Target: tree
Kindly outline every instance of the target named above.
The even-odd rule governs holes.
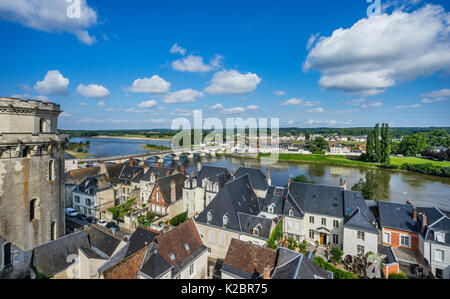
[[[307,177],[306,175],[300,175],[296,177],[293,180],[293,182],[304,183],[308,183],[312,184],[316,183],[314,181],[310,181]]]
[[[313,142],[314,148],[315,146],[318,150],[323,151],[329,150],[329,146],[326,140],[322,137],[317,137]]]
[[[411,136],[407,136],[403,138],[400,144],[400,152],[404,155],[413,157],[424,151],[428,146],[426,142],[426,138],[423,135],[419,134],[415,134]]]
[[[371,131],[370,130],[367,136],[366,153],[366,160],[371,162],[374,161],[374,147],[373,132]]]
[[[379,124],[376,124],[375,128],[374,129],[374,137],[373,135],[374,141],[374,158],[375,162],[379,162],[381,161],[382,153],[380,135],[380,129]]]
[[[311,134],[310,132],[306,132],[305,135],[305,140],[308,141],[310,140]]]
[[[361,179],[352,187],[352,191],[361,192],[363,196],[366,200],[386,200],[389,195],[390,173],[386,171],[377,171],[371,170],[366,173],[365,179]]]
[[[329,260],[332,262],[337,263],[339,263],[342,259],[343,255],[343,251],[338,247],[333,247],[331,251],[331,256]]]
[[[390,163],[391,144],[389,126],[387,123],[382,125],[382,142],[381,147],[382,151],[381,160],[380,162],[386,165],[389,165]]]

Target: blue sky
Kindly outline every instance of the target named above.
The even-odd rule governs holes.
[[[282,127],[340,127],[371,126],[378,122],[386,122],[394,126],[449,126],[450,71],[450,6],[448,1],[382,1],[381,15],[368,17],[366,0],[326,1],[232,1],[111,1],[89,0],[80,2],[80,18],[68,18],[66,0],[0,0],[0,32],[3,42],[0,48],[0,95],[47,100],[60,104],[64,113],[60,119],[60,129],[135,129],[168,128],[175,117],[190,117],[192,110],[201,109],[204,117],[278,117]]]

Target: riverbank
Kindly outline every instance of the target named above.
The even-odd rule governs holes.
[[[422,158],[400,157],[391,157],[391,166],[385,166],[379,163],[373,163],[356,160],[351,159],[345,156],[324,155],[304,154],[288,154],[280,153],[277,161],[283,162],[300,163],[309,163],[322,164],[334,166],[357,167],[372,169],[387,169],[393,171],[419,173],[443,177],[449,177],[445,172],[432,170],[428,172],[424,172],[421,166],[428,165],[435,169],[450,169],[450,162],[446,161],[434,161]],[[271,159],[269,154],[260,154],[257,156],[243,156],[227,154],[221,154],[221,156],[237,158],[254,159],[261,160],[261,158]]]
[[[102,138],[121,139],[138,140],[161,141],[170,141],[171,139],[170,137],[166,138],[151,138],[143,136],[135,135],[126,135],[122,136],[93,136],[88,138]]]
[[[89,157],[95,156],[89,153],[80,152],[76,152],[68,150],[66,150],[67,153],[75,157],[75,158],[80,160],[81,159],[86,159]]]
[[[140,148],[145,150],[152,151],[166,151],[171,149],[171,148],[164,146],[160,145],[149,144],[145,145],[141,145]]]

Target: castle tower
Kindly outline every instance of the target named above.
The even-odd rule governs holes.
[[[35,247],[65,235],[64,194],[64,149],[68,140],[67,136],[59,134],[57,130],[58,117],[61,112],[60,106],[56,104],[37,101],[8,98],[0,98],[0,237],[10,243],[16,248],[27,253]]]

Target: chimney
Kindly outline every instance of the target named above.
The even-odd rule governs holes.
[[[132,166],[134,165],[133,161],[133,157],[130,156],[129,161],[129,165]]]
[[[104,163],[101,163],[99,164],[100,168],[100,174],[105,175],[107,175],[108,174],[106,166]]]
[[[270,170],[268,167],[266,170],[266,179],[268,184],[271,185],[271,183]]]
[[[179,168],[180,173],[183,175],[185,175],[185,169],[184,165],[181,165]]]
[[[270,279],[271,277],[271,268],[268,262],[266,266],[264,269],[263,279]]]
[[[340,181],[340,187],[341,187],[345,190],[347,190],[347,183],[345,179],[341,178]]]
[[[201,164],[199,161],[197,164],[197,171],[199,172],[201,169]]]
[[[288,248],[288,241],[286,236],[285,239],[283,243],[283,246],[284,248]]]
[[[148,170],[149,168],[149,167],[148,163],[144,161],[144,165],[143,166],[144,170]]]
[[[288,187],[289,189],[292,182],[292,178],[289,178],[288,181]]]
[[[423,213],[422,216],[421,231],[423,233],[427,225],[427,217],[425,213]]]
[[[192,169],[190,174],[191,178],[195,177],[195,174],[193,170]]]
[[[170,184],[171,192],[171,201],[172,203],[176,201],[176,185],[175,180],[171,180]]]
[[[417,221],[417,219],[418,213],[416,208],[414,208],[413,211],[413,220],[416,221]]]

